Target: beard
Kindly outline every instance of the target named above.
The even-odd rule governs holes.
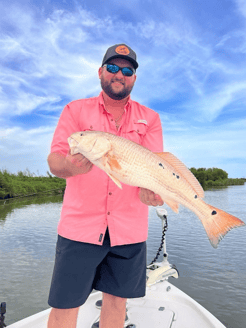
[[[118,79],[113,79],[110,81],[105,81],[104,77],[102,75],[101,77],[101,86],[104,92],[112,99],[117,100],[121,100],[127,97],[131,92],[133,88],[134,84],[133,84],[129,86],[125,86],[124,82]],[[122,83],[123,88],[120,89],[122,90],[117,91],[113,89],[112,84],[114,82],[118,82]]]

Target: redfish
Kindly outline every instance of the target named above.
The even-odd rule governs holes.
[[[121,182],[130,185],[148,189],[159,195],[162,199],[174,212],[178,213],[180,203],[195,213],[201,221],[204,227],[212,246],[216,248],[221,239],[233,228],[245,225],[240,219],[208,204],[201,199],[204,197],[204,191],[199,182],[187,167],[177,158],[169,152],[155,153],[140,145],[127,139],[108,133],[97,131],[81,131],[73,134],[67,139],[71,150],[71,154],[81,153],[90,161],[104,171],[115,183],[121,189]]]

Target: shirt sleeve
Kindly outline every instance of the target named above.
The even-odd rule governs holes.
[[[57,126],[54,133],[53,139],[51,145],[51,153],[59,153],[66,156],[69,150],[69,147],[67,139],[71,134],[80,130],[79,125],[79,118],[76,120],[74,116],[76,115],[76,111],[72,111],[71,105],[69,104],[64,107],[64,108],[59,119]]]
[[[143,146],[147,148],[153,152],[163,152],[163,136],[161,122],[160,118],[158,113],[154,112],[153,118],[149,124],[147,131],[143,139],[142,144]]]

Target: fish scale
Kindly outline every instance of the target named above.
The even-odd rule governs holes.
[[[139,186],[139,184],[145,185],[151,183],[154,185],[149,187],[155,188],[157,187],[156,183],[160,182],[160,173],[164,174],[161,167],[160,169],[159,163],[163,161],[158,157],[153,157],[153,153],[152,153],[146,148],[142,147],[142,152],[138,154],[139,145],[126,139],[116,136],[112,134],[108,134],[108,136],[112,142],[114,154],[118,157],[118,162],[122,168],[122,172],[118,172],[120,177],[122,173],[127,172],[127,179],[125,183],[132,185]],[[112,174],[116,175],[117,171],[113,171]],[[153,170],[149,170],[152,166]]]
[[[110,178],[122,189],[121,182],[130,185],[148,189],[159,195],[176,213],[180,203],[195,213],[201,221],[204,227],[212,246],[216,248],[219,242],[225,235],[229,231],[233,228],[245,225],[243,221],[236,217],[206,203],[203,200],[204,192],[200,184],[191,172],[183,163],[170,153],[153,153],[146,148],[136,143],[124,138],[109,133],[97,131],[84,131],[74,133],[67,139],[71,150],[71,154],[81,153],[93,163],[109,175]]]

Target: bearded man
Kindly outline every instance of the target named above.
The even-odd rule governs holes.
[[[156,206],[164,204],[160,197],[147,189],[124,185],[122,190],[117,187],[107,174],[94,165],[81,154],[70,155],[67,139],[73,132],[91,130],[102,131],[112,133],[138,143],[154,152],[163,152],[161,121],[158,114],[154,111],[134,101],[129,97],[136,80],[136,70],[138,66],[136,54],[127,44],[118,44],[108,48],[98,72],[102,90],[98,97],[89,98],[73,101],[64,108],[55,131],[48,160],[50,171],[58,177],[66,179],[66,187],[60,220],[58,226],[58,237],[56,251],[56,256],[48,303],[52,307],[47,328],[75,328],[79,309],[85,302],[93,289],[102,291],[103,296],[100,319],[100,328],[123,328],[127,321],[126,308],[126,298],[136,298],[145,296],[146,278],[146,242],[148,234],[148,205]],[[91,328],[99,327],[99,322],[95,322]]]

